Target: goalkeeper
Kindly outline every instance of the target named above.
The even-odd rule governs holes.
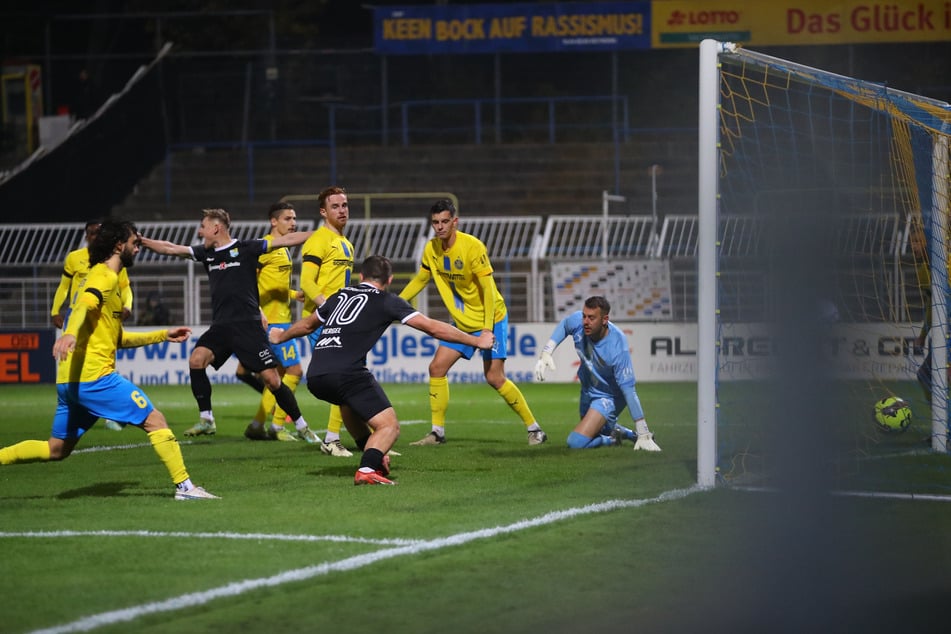
[[[577,375],[581,385],[581,392],[579,408],[581,420],[567,438],[569,448],[579,449],[621,444],[624,439],[634,442],[634,449],[656,452],[661,451],[648,427],[635,387],[635,379],[626,337],[619,328],[609,322],[610,305],[606,298],[594,295],[585,300],[583,309],[568,316],[558,324],[544,348],[534,370],[536,381],[543,381],[546,369],[555,369],[552,353],[563,340],[569,337],[573,338],[580,363]],[[626,405],[634,421],[635,429],[629,429],[617,423],[618,416]]]

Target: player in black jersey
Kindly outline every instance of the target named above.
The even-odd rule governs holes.
[[[354,477],[354,484],[397,484],[386,477],[389,473],[389,451],[399,436],[399,423],[393,407],[372,373],[366,367],[366,356],[392,322],[398,321],[444,341],[465,344],[485,350],[491,349],[495,335],[485,330],[478,337],[464,332],[446,323],[428,318],[398,296],[386,290],[392,281],[392,263],[384,256],[374,255],[365,259],[361,268],[361,284],[355,287],[346,287],[330,296],[313,314],[297,322],[285,331],[271,329],[270,340],[275,344],[308,334],[323,326],[307,371],[307,387],[317,398],[339,406],[346,427],[359,446],[364,450],[360,466]]]
[[[301,413],[294,394],[282,381],[278,370],[279,362],[272,353],[262,321],[257,284],[257,268],[258,256],[274,249],[302,244],[313,232],[295,232],[269,239],[237,240],[230,236],[230,216],[224,209],[205,209],[199,230],[203,244],[199,246],[180,245],[142,237],[142,246],[158,253],[196,260],[204,266],[208,274],[212,301],[212,325],[198,340],[189,360],[191,389],[199,407],[199,423],[184,432],[186,436],[215,435],[216,429],[211,402],[211,387],[206,368],[211,365],[218,370],[233,353],[247,370],[257,373],[274,395],[278,404],[294,421],[298,437],[315,444],[322,441],[308,426]]]

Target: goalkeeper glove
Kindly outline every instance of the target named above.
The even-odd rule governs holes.
[[[662,450],[653,438],[653,434],[650,432],[644,419],[639,419],[635,424],[637,437],[635,442],[634,451],[640,450],[652,452],[661,452]]]
[[[541,355],[536,364],[534,370],[534,375],[537,382],[544,382],[544,374],[547,369],[557,370],[550,352],[542,351]]]

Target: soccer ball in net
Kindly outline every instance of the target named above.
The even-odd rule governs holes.
[[[874,414],[876,423],[880,430],[891,433],[894,432],[904,432],[908,427],[912,421],[912,412],[908,403],[901,398],[892,396],[881,399],[875,403]]]

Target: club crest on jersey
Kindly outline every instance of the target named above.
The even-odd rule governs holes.
[[[236,247],[229,250],[229,256],[233,258],[238,257],[239,251],[237,247]]]
[[[461,270],[463,268],[464,264],[462,260],[458,258],[453,262],[454,266],[457,270]]]

